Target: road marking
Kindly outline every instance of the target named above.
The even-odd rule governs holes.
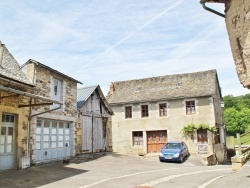
[[[149,173],[163,171],[168,171],[173,170],[187,168],[191,168],[189,167],[184,167],[180,168],[171,168],[155,170],[150,171],[146,171],[130,174],[125,175],[121,176],[113,177],[101,180],[101,181],[96,182],[86,185],[79,187],[80,188],[86,188],[94,186],[108,181],[118,179],[134,176],[136,175]],[[164,178],[161,179],[168,179],[167,181],[171,179],[173,179],[180,176],[194,174],[202,173],[205,171],[196,171],[198,172],[183,173],[185,174],[174,175]],[[231,168],[227,168],[229,169],[224,169],[208,170],[204,172],[220,171],[227,170],[231,170]],[[140,185],[138,186],[154,186],[152,185],[148,185],[148,183],[153,182],[155,181],[150,181],[150,182]],[[171,177],[170,178],[170,179],[167,178]],[[156,181],[158,180],[154,180]],[[155,183],[154,185],[156,185]]]
[[[173,175],[163,178],[147,182],[147,183],[139,185],[142,186],[152,186],[152,187],[158,184],[169,181],[169,180],[174,179],[178,177],[189,175],[192,175],[202,173],[209,172],[218,171],[231,170],[231,167],[229,170],[229,168],[227,169],[220,169],[210,170],[204,171],[200,171],[185,173],[181,174]]]
[[[174,168],[162,169],[158,170],[146,171],[136,173],[120,176],[110,178],[104,179],[100,181],[93,183],[83,186],[79,187],[80,188],[86,188],[91,187],[95,185],[99,185],[98,184],[106,182],[111,180],[123,178],[132,176],[142,174],[155,172],[164,171],[174,170],[176,169],[191,168],[189,167],[184,167],[180,168]]]
[[[227,176],[228,175],[223,175],[218,177],[217,177],[199,186],[198,188],[204,188],[213,182],[223,177]]]

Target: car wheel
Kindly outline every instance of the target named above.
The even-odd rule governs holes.
[[[183,161],[183,155],[182,155],[179,162],[182,163]]]
[[[161,158],[160,160],[159,158],[160,162],[164,162]]]

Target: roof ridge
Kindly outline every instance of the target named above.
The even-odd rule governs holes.
[[[211,70],[200,71],[188,73],[184,73],[172,74],[160,76],[147,77],[143,78],[134,79],[128,80],[118,81],[114,81],[114,83],[118,83],[125,82],[134,81],[145,80],[157,78],[169,77],[172,76],[170,77],[181,75],[190,75],[202,73],[209,72],[217,72],[216,69],[209,69]]]
[[[98,85],[93,85],[91,86],[84,87],[78,88],[76,89],[78,90],[85,89],[89,88],[98,87]]]

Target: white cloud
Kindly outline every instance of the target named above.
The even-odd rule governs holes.
[[[157,1],[145,0],[141,1],[127,0],[112,1],[104,0],[80,1],[76,0],[68,1],[62,0],[26,1],[22,0],[18,1],[10,0],[0,2],[0,40],[6,45],[21,65],[30,58],[36,60],[83,82],[84,86],[100,84],[106,95],[111,81],[117,81],[164,75],[213,69],[217,69],[223,94],[241,95],[248,92],[239,82],[235,69],[229,43],[224,19],[203,9],[198,1]],[[222,12],[224,7],[219,5],[208,4]]]

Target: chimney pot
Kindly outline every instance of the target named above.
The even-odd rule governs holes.
[[[112,95],[115,90],[114,85],[114,84],[115,83],[111,82],[110,88],[110,92]]]

